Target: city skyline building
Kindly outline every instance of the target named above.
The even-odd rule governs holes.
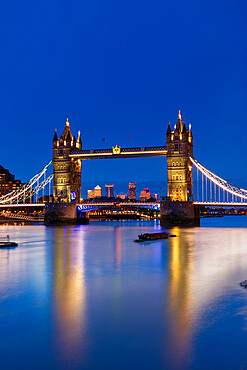
[[[0,196],[6,195],[7,194],[18,189],[21,185],[22,186],[21,180],[17,180],[15,179],[15,175],[11,174],[8,169],[6,169],[2,166],[0,164]]]
[[[87,198],[89,199],[93,199],[94,197],[94,190],[87,190]]]
[[[128,198],[131,199],[136,199],[136,182],[129,182],[129,193]]]
[[[114,184],[110,185],[105,184],[105,194],[107,198],[114,198]]]
[[[100,186],[98,184],[94,189],[94,197],[102,197],[102,190]]]
[[[140,196],[140,201],[145,201],[151,198],[151,194],[149,190],[149,188],[145,188],[141,191]]]

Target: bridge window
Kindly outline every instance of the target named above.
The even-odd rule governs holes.
[[[182,166],[182,164],[183,163],[179,162],[179,166]]]
[[[178,151],[179,149],[179,144],[175,144],[175,150]]]
[[[180,180],[182,180],[182,175],[180,175]]]
[[[178,162],[176,162],[176,166],[178,166]]]

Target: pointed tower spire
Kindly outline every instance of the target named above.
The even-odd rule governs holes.
[[[191,143],[193,139],[191,127],[191,124],[189,124],[189,128],[188,137],[189,142]]]
[[[76,146],[79,150],[80,149],[82,148],[82,143],[80,133],[82,132],[78,131],[78,136]]]
[[[170,135],[171,133],[170,121],[168,121],[168,126],[167,130],[166,135]]]
[[[57,147],[58,146],[58,142],[57,131],[55,127],[55,132],[53,138],[53,148]]]
[[[176,126],[176,130],[180,133],[178,134],[182,133],[183,127],[182,123],[180,109],[178,115],[178,120]]]
[[[185,122],[184,120],[183,131],[182,129],[182,134],[185,134],[187,132]]]
[[[55,134],[54,132],[53,142],[56,142],[56,144],[58,139],[57,135],[57,131],[55,127]]]
[[[191,124],[189,124],[189,136],[193,137],[192,136]]]
[[[69,128],[70,124],[68,120],[68,119],[67,117],[66,126],[68,126]]]

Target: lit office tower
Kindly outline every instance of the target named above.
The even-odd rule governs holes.
[[[136,183],[129,183],[129,194],[128,198],[131,199],[136,199]]]
[[[15,180],[15,176],[9,173],[9,171],[0,165],[0,196],[2,196],[7,194],[17,189],[22,186],[21,181],[19,180]]]
[[[100,186],[98,184],[94,189],[94,197],[102,197],[102,191]]]
[[[88,190],[87,193],[87,198],[89,199],[93,199],[94,197],[94,190]]]
[[[114,196],[114,184],[110,185],[105,184],[105,194],[107,198],[113,198]]]
[[[151,193],[150,193],[148,188],[143,188],[145,189],[141,191],[140,198],[139,197],[140,201],[145,201],[149,199],[150,199],[151,195]]]

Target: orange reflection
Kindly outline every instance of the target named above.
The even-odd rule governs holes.
[[[76,348],[78,348],[78,342],[82,342],[85,331],[85,304],[86,298],[84,276],[84,241],[82,235],[78,234],[77,238],[73,233],[73,228],[55,228],[54,237],[54,290],[56,317],[56,329],[58,333],[57,337],[59,341],[59,346],[63,351],[61,355],[64,357],[73,355],[76,356]],[[81,357],[83,348],[81,348],[80,355]]]
[[[121,267],[121,229],[120,227],[116,227],[115,229],[116,235],[116,264],[118,269],[122,268]]]
[[[191,276],[193,264],[193,245],[190,240],[186,238],[186,234],[178,228],[174,228],[171,233],[178,236],[169,240],[170,248],[169,299],[169,305],[168,309],[171,329],[172,334],[170,339],[169,355],[179,363],[182,364],[186,359],[190,357],[191,347],[193,303],[192,300],[192,276]]]

